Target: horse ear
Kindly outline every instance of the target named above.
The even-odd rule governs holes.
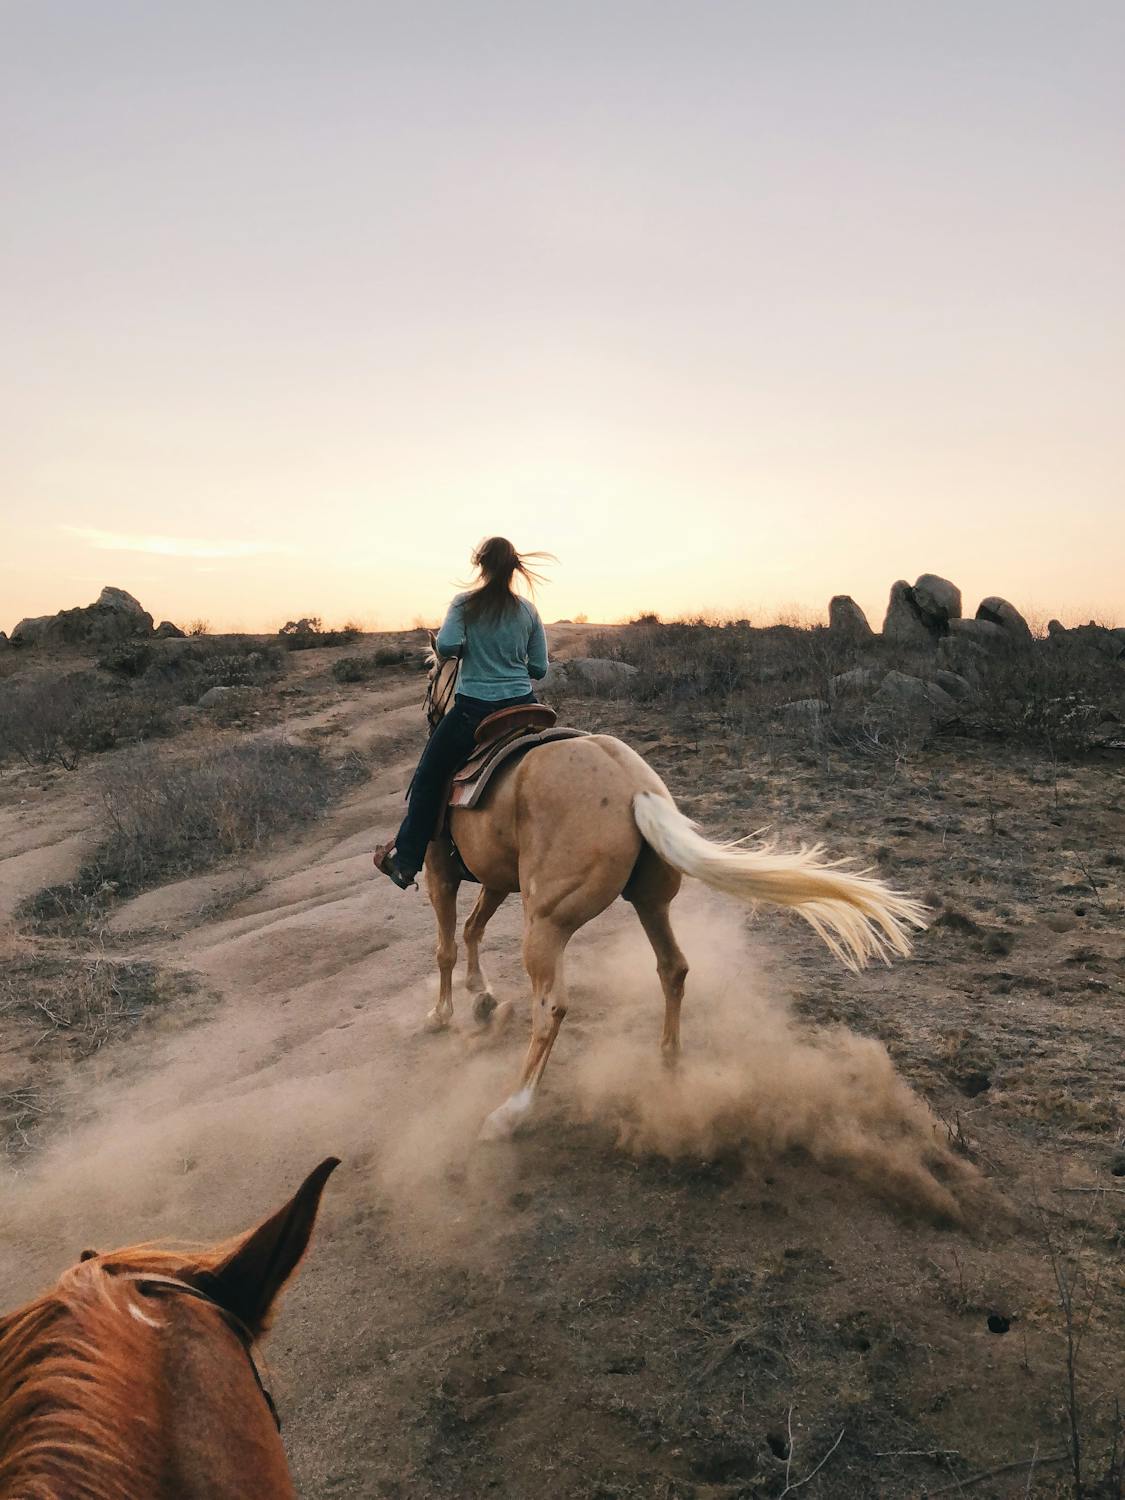
[[[432,630],[428,630],[428,636],[431,649],[436,653],[437,645],[437,638],[436,633]]]
[[[340,1160],[331,1156],[318,1165],[287,1204],[240,1240],[228,1256],[210,1271],[195,1278],[220,1305],[236,1316],[255,1335],[265,1328],[273,1303],[302,1258],[309,1243],[325,1183]]]

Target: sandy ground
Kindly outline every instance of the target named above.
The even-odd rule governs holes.
[[[974,1495],[1066,1494],[1065,1340],[1048,1245],[1083,1272],[1075,1299],[1094,1291],[1079,1376],[1090,1465],[1108,1442],[1114,1393],[1123,1395],[1122,1000],[1122,768],[1104,764],[1065,771],[1061,798],[1027,766],[949,747],[908,768],[847,768],[715,736],[704,721],[668,726],[655,709],[573,701],[564,717],[630,738],[713,835],[734,835],[762,825],[868,856],[944,915],[911,962],[856,978],[838,969],[805,928],[686,888],[676,923],[693,968],[685,1011],[686,1063],[674,1078],[656,1065],[661,1006],[651,952],[622,902],[573,941],[572,1004],[534,1127],[509,1144],[478,1146],[475,1130],[515,1077],[525,1034],[480,1037],[460,990],[455,1030],[433,1038],[420,1029],[435,990],[429,904],[373,876],[369,850],[398,823],[403,787],[422,739],[416,675],[338,689],[314,651],[294,662],[285,720],[267,729],[367,752],[372,778],[300,835],[229,868],[143,894],[113,914],[109,951],[198,975],[198,985],[127,1039],[66,1071],[62,1109],[34,1147],[0,1164],[0,1305],[11,1307],[51,1280],[86,1244],[226,1236],[269,1212],[324,1154],[340,1155],[314,1246],[267,1347],[272,1381],[301,1494],[323,1496],[778,1496],[831,1454],[803,1491],[811,1496],[952,1494],[973,1473],[1039,1455],[1039,1464],[979,1482]],[[9,921],[17,899],[75,869],[96,808],[94,764],[65,777],[6,776],[0,797],[0,900]],[[485,964],[499,996],[521,996],[518,904],[511,900],[490,927]],[[580,650],[577,629],[555,643]]]

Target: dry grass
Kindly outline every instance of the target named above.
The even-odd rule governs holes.
[[[36,1136],[57,1112],[58,1070],[85,1059],[129,1035],[150,1016],[195,987],[186,974],[166,970],[147,960],[110,960],[103,954],[54,954],[26,952],[6,959],[0,981],[0,1023],[4,1028],[5,1044],[0,1075],[0,1149],[15,1154],[32,1149]]]
[[[721,712],[728,734],[754,734],[777,722],[786,705],[810,700],[823,705],[823,712],[793,713],[787,723],[788,734],[852,747],[877,758],[895,761],[929,743],[938,732],[1042,746],[1052,756],[1080,755],[1103,746],[1106,723],[1120,722],[1125,738],[1125,666],[1094,648],[1065,648],[1052,641],[1039,641],[1028,647],[994,645],[984,652],[963,646],[964,660],[957,665],[970,675],[973,692],[954,723],[940,731],[910,713],[870,712],[869,697],[876,684],[890,669],[927,679],[948,663],[931,650],[906,648],[876,637],[859,643],[825,627],[782,624],[759,628],[746,621],[717,621],[701,618],[664,622],[650,616],[588,639],[587,654],[625,661],[639,669],[628,690],[634,699]],[[869,683],[840,684],[841,675],[865,668],[871,675]]]
[[[366,768],[354,755],[340,765],[327,761],[319,747],[271,740],[219,747],[189,756],[174,757],[140,749],[107,768],[100,780],[103,838],[73,881],[41,891],[24,904],[20,913],[41,929],[63,930],[95,920],[117,901],[169,880],[201,871],[228,857],[254,849],[274,834],[320,814],[341,791],[366,774]]]
[[[0,683],[0,762],[20,760],[29,765],[74,769],[84,756],[171,735],[181,726],[175,711],[182,705],[195,703],[211,686],[261,687],[278,679],[284,668],[284,655],[278,646],[264,646],[252,639],[229,638],[164,645],[131,642],[111,648],[99,659],[98,670],[21,673]]]

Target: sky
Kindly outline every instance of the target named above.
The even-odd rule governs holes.
[[[435,618],[470,576],[469,551],[489,533],[558,556],[538,600],[545,618],[621,619],[638,612],[819,616],[833,593],[851,593],[878,623],[892,582],[931,570],[959,584],[967,612],[996,593],[1038,618],[1125,620],[1125,89],[1125,7],[1115,0],[379,0],[0,0],[0,383],[0,625],[93,600],[104,583],[130,589],[156,617],[257,631],[305,614],[388,629]]]

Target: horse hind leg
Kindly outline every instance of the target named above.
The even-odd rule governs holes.
[[[486,925],[506,898],[507,892],[482,888],[463,930],[467,958],[466,989],[477,997],[473,1009],[474,1017],[482,1026],[490,1021],[497,1004],[488,981],[481,968],[479,955],[481,943]]]
[[[567,1009],[565,986],[562,971],[563,953],[570,934],[548,918],[534,917],[529,922],[524,943],[524,961],[532,986],[532,1033],[517,1091],[487,1117],[481,1132],[483,1139],[507,1137],[530,1111]]]
[[[673,1063],[680,1053],[680,1016],[688,969],[687,961],[673,934],[668,903],[647,901],[634,898],[635,911],[656,955],[658,972],[665,1000],[665,1015],[661,1046],[665,1059]]]

